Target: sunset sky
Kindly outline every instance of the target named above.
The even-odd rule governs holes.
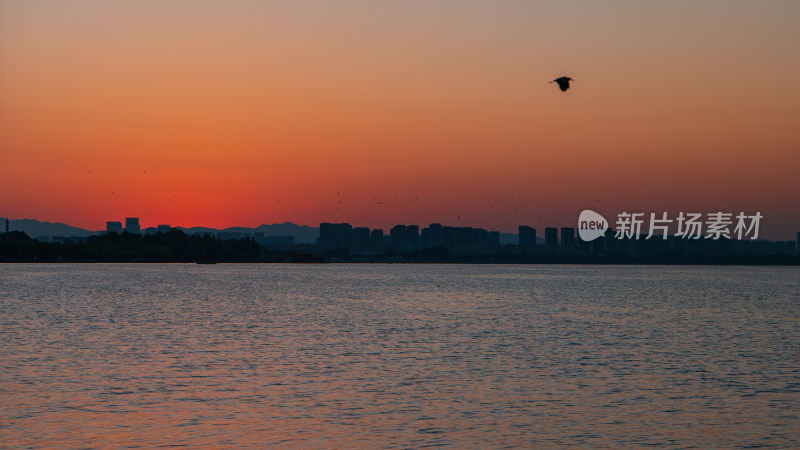
[[[475,226],[515,233],[517,226],[575,226],[579,211],[589,207],[613,218],[619,212],[762,212],[762,236],[772,239],[793,239],[800,221],[800,1],[467,1],[120,1],[0,0],[0,216],[62,222],[93,230],[105,229],[105,221],[139,216],[143,226],[247,226],[288,221],[316,227],[322,220],[385,228],[398,223]],[[576,80],[566,94],[547,82],[565,74]]]

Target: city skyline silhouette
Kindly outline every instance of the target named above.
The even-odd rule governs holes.
[[[711,1],[688,8],[680,4],[562,4],[516,3],[500,8],[478,2],[400,7],[362,2],[350,9],[321,3],[313,13],[302,6],[244,2],[223,10],[206,0],[160,9],[146,2],[112,5],[81,0],[71,5],[53,4],[41,9],[25,1],[0,4],[0,57],[0,212],[14,217],[65,222],[84,228],[101,228],[108,217],[153,217],[164,223],[218,228],[290,221],[304,225],[347,221],[385,228],[398,223],[455,223],[511,232],[520,224],[533,224],[542,216],[555,226],[569,226],[580,209],[595,208],[610,216],[623,211],[760,211],[765,217],[764,235],[773,240],[792,235],[800,225],[800,212],[790,195],[799,191],[796,117],[800,85],[757,81],[800,78],[800,63],[794,56],[800,37],[795,22],[800,6],[741,4],[721,16]],[[564,75],[580,81],[565,93],[546,82]]]

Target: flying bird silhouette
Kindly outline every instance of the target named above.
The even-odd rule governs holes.
[[[570,86],[569,85],[569,81],[575,81],[571,78],[564,76],[552,80],[552,81],[548,83],[553,83],[553,82],[557,83],[561,91],[564,92],[568,90]]]

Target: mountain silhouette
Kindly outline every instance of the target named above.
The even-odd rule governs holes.
[[[295,224],[290,222],[284,222],[286,223],[264,224],[254,228],[246,227],[231,227],[222,229],[218,229],[203,227],[192,227],[188,228],[180,227],[175,227],[189,234],[226,232],[231,233],[252,233],[257,232],[264,233],[264,236],[293,236],[296,243],[314,243],[319,236],[319,228]]]
[[[222,229],[203,227],[174,227],[189,234],[204,233],[216,234],[218,232],[247,233],[260,232],[267,236],[293,236],[296,243],[314,243],[319,236],[319,228],[299,225],[289,222],[272,224],[263,224],[255,228],[243,227],[233,227]],[[30,219],[11,219],[10,224],[10,231],[22,231],[32,238],[60,236],[65,237],[85,237],[103,233],[104,230],[93,231],[71,226],[63,223],[55,223]],[[5,217],[0,219],[0,232],[5,232]]]
[[[35,239],[42,236],[85,237],[97,234],[100,231],[92,231],[71,226],[63,223],[40,221],[32,219],[10,219],[9,224],[10,231],[23,231],[30,237]],[[5,232],[5,217],[0,217],[0,232]]]

